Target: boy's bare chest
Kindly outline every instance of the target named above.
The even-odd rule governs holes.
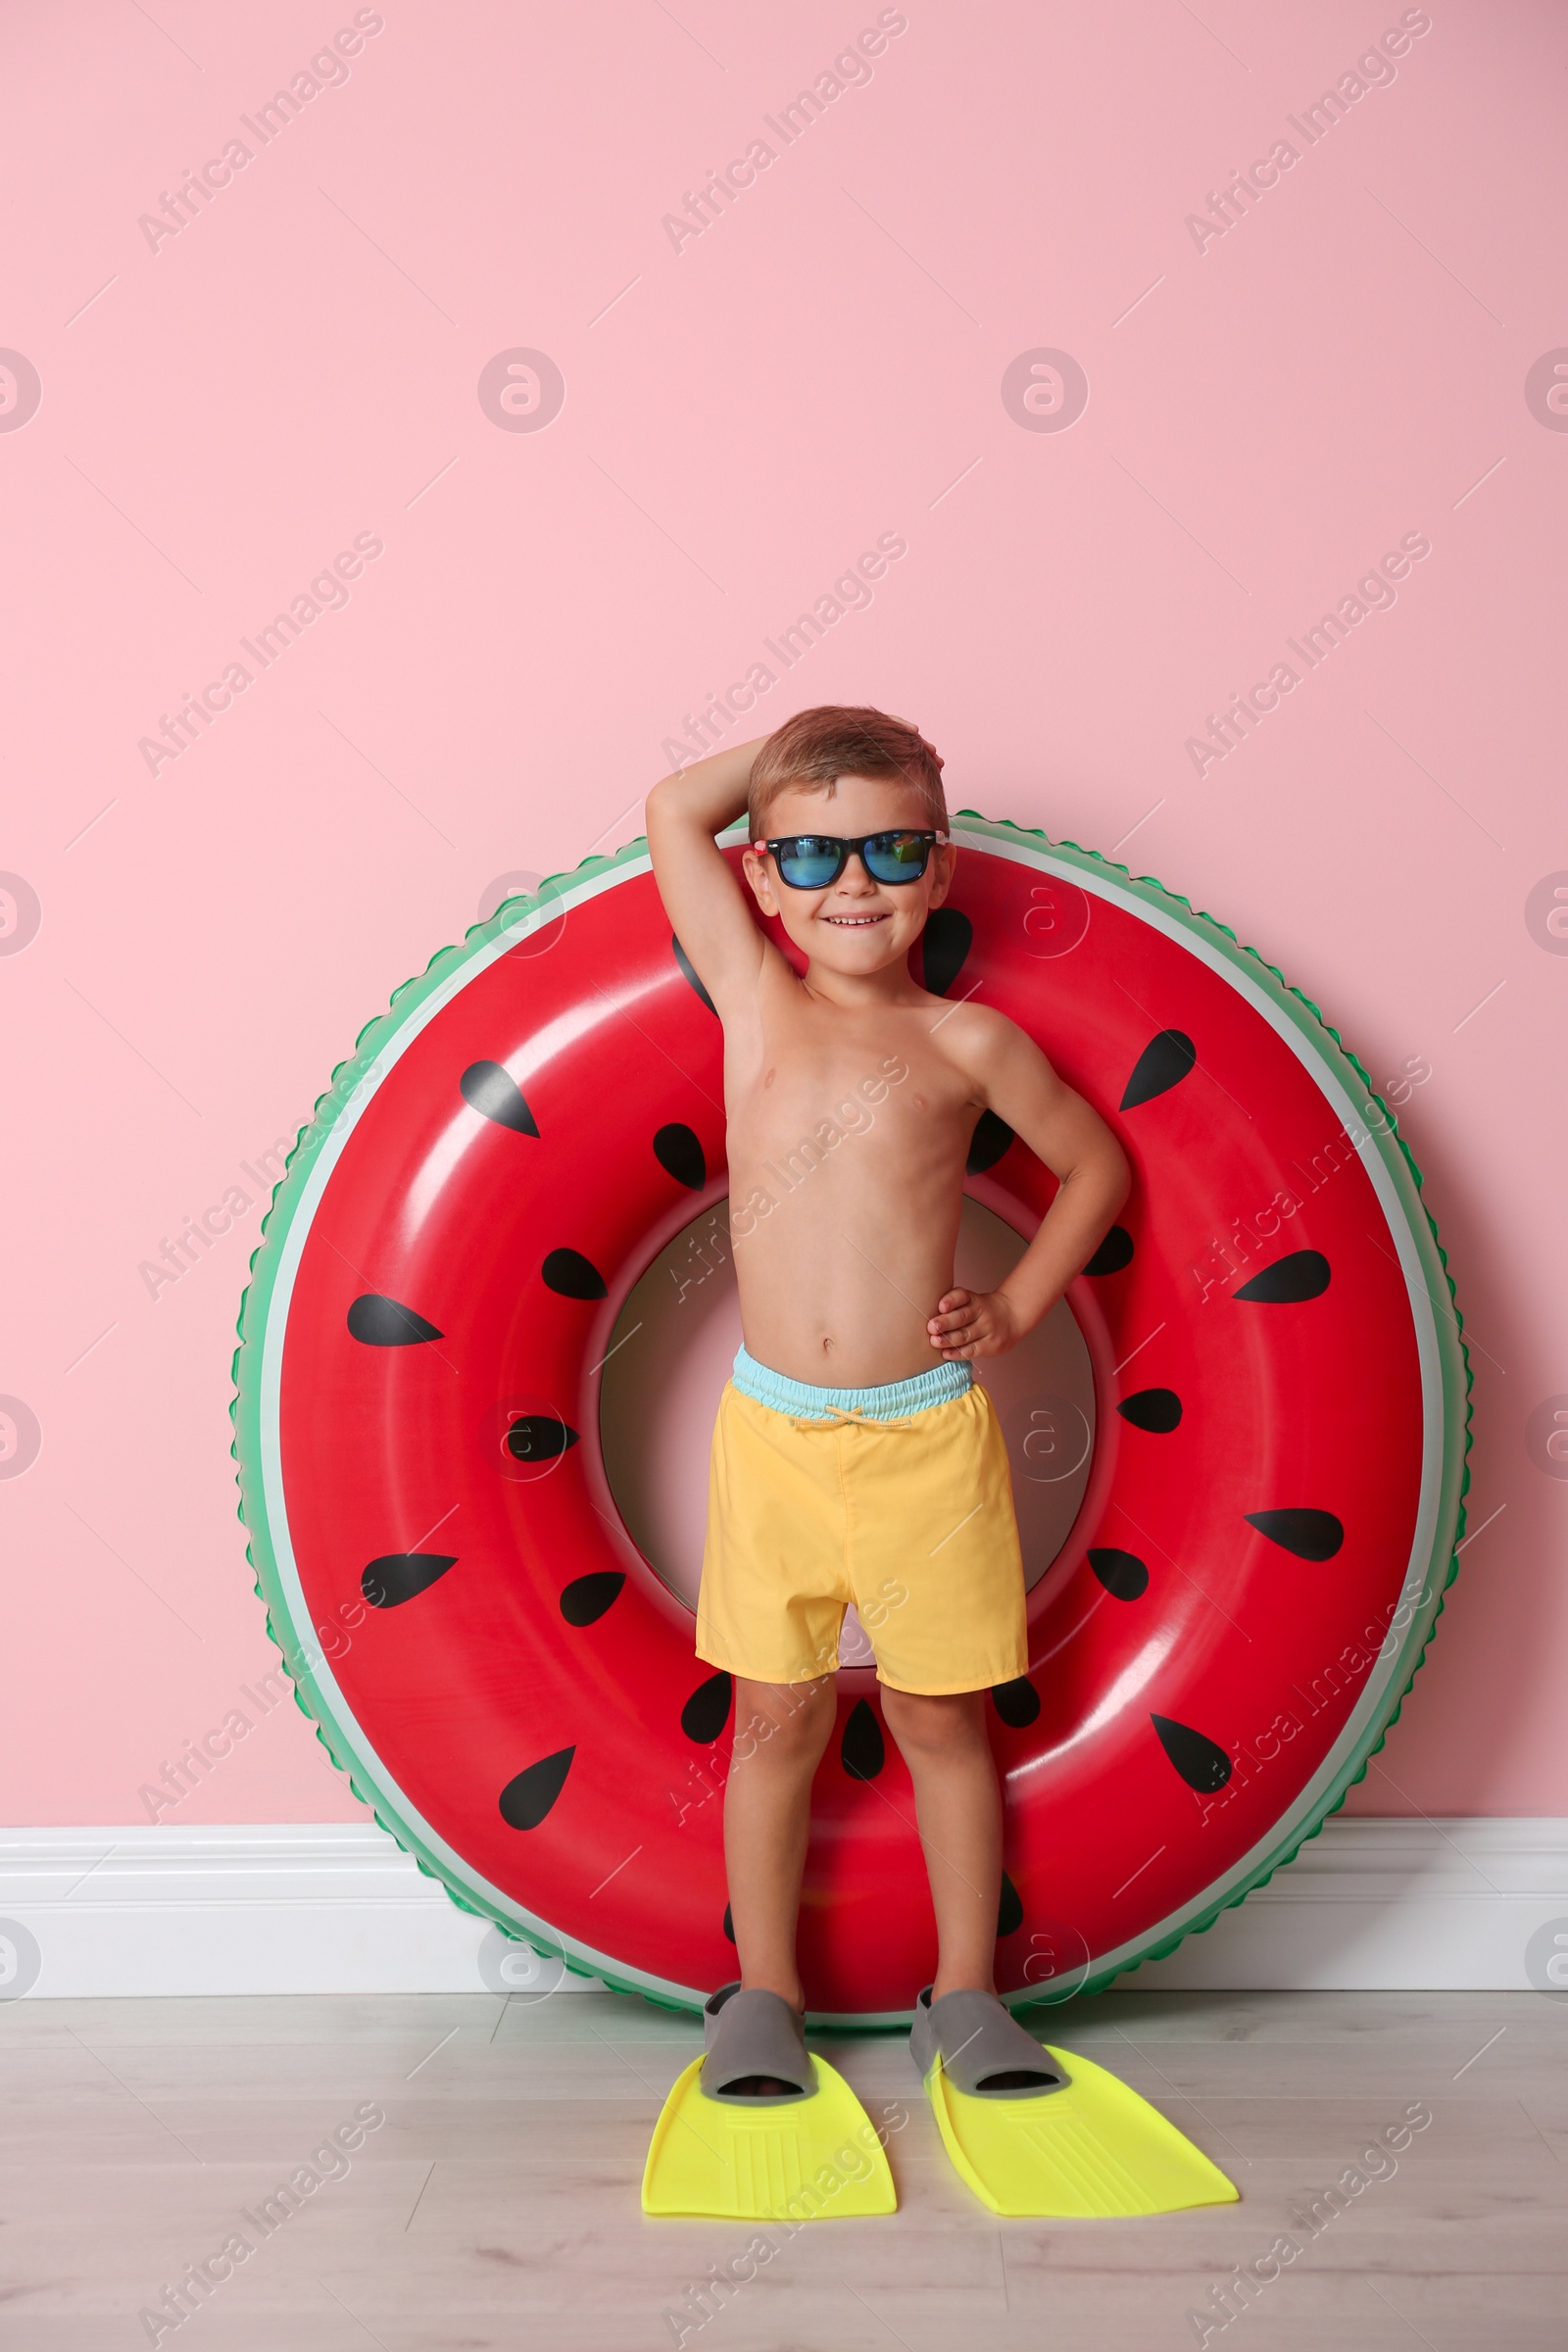
[[[965,1150],[979,1108],[970,1079],[932,1041],[930,1019],[921,1012],[901,1010],[879,1018],[847,1020],[829,1009],[786,1007],[774,1012],[741,1051],[726,1054],[726,1102],[732,1173],[748,1162],[789,1152],[809,1143],[831,1154],[843,1141],[876,1142],[876,1158],[912,1154],[917,1161]]]

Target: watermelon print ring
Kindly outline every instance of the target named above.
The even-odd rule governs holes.
[[[600,1398],[622,1306],[662,1250],[726,1208],[720,1030],[635,844],[509,903],[392,996],[302,1133],[271,1204],[240,1317],[233,1447],[257,1586],[302,1707],[374,1817],[462,1906],[609,1985],[691,2010],[732,1972],[718,1801],[736,1744],[732,1685],[695,1661],[692,1610],[634,1543],[606,1470]],[[1469,1368],[1445,1259],[1396,1123],[1317,1009],[1219,922],[1090,852],[961,811],[956,883],[921,941],[927,989],[1000,1006],[1115,1128],[1135,1170],[1127,1206],[1066,1298],[1093,1374],[1093,1448],[1069,1532],[1031,1571],[1029,1674],[992,1693],[992,1734],[1006,1802],[998,1984],[1017,2004],[1094,1990],[1205,1928],[1288,1860],[1342,1802],[1400,1709],[1455,1570],[1467,1476]],[[866,1667],[840,1671],[838,1724],[818,1775],[802,1920],[802,1963],[815,2023],[905,2023],[936,1950],[909,1783]],[[1055,1181],[989,1113],[975,1133],[965,1190],[1018,1235],[1031,1236]],[[1042,1430],[1011,1418],[1015,1484]],[[738,867],[743,827],[720,841]]]

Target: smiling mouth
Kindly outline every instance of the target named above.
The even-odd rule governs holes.
[[[885,912],[857,916],[829,915],[822,919],[838,927],[865,927],[889,918]]]

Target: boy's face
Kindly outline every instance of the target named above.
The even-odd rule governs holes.
[[[933,846],[925,872],[915,880],[888,885],[873,880],[858,854],[851,857],[836,882],[820,890],[796,889],[781,882],[771,857],[760,847],[747,848],[744,869],[764,914],[778,917],[790,939],[817,965],[852,976],[878,971],[905,958],[920,933],[930,909],[943,903],[957,859],[954,844]],[[904,782],[841,774],[831,795],[820,788],[786,787],[772,802],[766,817],[767,839],[821,833],[854,838],[891,829],[932,830],[918,791]]]

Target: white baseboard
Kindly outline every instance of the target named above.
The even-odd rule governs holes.
[[[1118,1989],[1316,1990],[1530,1990],[1525,1948],[1541,1927],[1554,1921],[1568,1931],[1568,1819],[1546,1817],[1368,1818],[1333,1818],[1288,1867],[1203,1935],[1190,1936],[1168,1960],[1144,1966],[1118,1983]]]
[[[478,1959],[486,1926],[459,1909],[372,1824],[0,1830],[0,1962],[10,1922],[25,1932],[18,1940],[31,1996],[451,1992],[486,1989]],[[1172,1956],[1120,1981],[1127,1989],[1317,1990],[1526,1989],[1525,1945],[1547,1921],[1568,1922],[1568,1819],[1341,1819],[1330,1822],[1288,1870]]]
[[[373,1823],[0,1830],[0,1936],[11,1920],[29,1930],[40,1950],[32,1996],[445,1992],[484,1990],[476,1959],[487,1924],[462,1910]]]

